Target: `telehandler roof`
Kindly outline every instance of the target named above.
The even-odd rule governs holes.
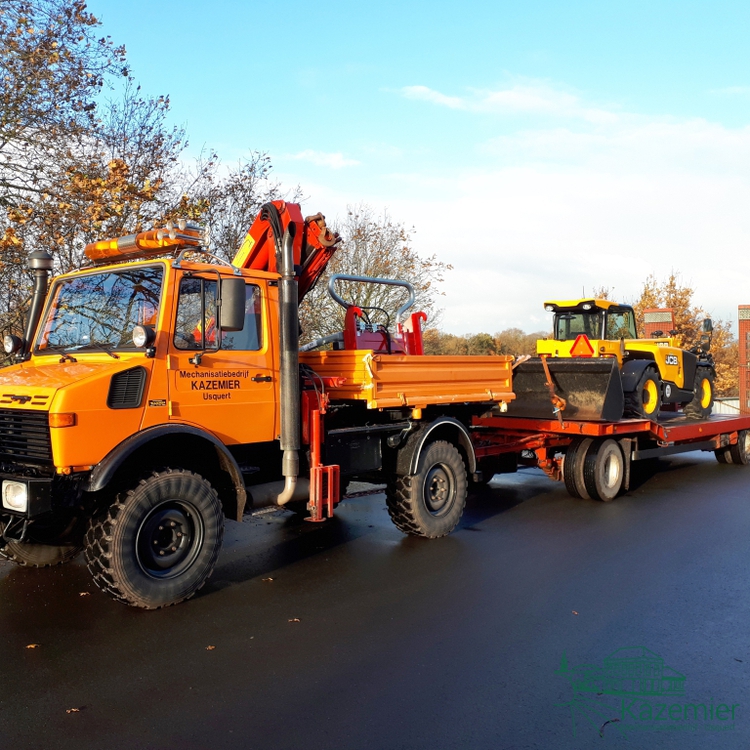
[[[612,307],[619,307],[620,305],[612,300],[584,298],[576,300],[556,300],[544,302],[544,307],[547,312],[556,312],[562,310],[588,310],[595,308],[606,310]]]

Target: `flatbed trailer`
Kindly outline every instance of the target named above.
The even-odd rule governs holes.
[[[707,419],[692,419],[677,413],[672,415],[661,414],[659,421],[644,419],[626,419],[613,422],[599,422],[552,419],[526,418],[488,414],[472,418],[471,431],[477,462],[487,479],[496,473],[515,471],[519,465],[538,465],[552,480],[563,481],[572,496],[609,501],[629,489],[631,462],[698,450],[714,452],[718,462],[747,465],[750,460],[750,415],[736,416],[714,415]]]

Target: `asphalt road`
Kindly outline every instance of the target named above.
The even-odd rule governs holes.
[[[636,489],[611,504],[574,500],[535,469],[496,478],[490,491],[472,494],[461,525],[449,538],[431,541],[403,537],[390,523],[381,495],[347,501],[333,522],[311,526],[284,511],[228,525],[225,547],[212,579],[194,600],[163,611],[142,613],[111,601],[95,588],[80,560],[61,568],[34,572],[0,563],[0,749],[232,748],[406,748],[750,748],[750,501],[750,467],[720,466],[709,454],[687,454],[641,468]],[[665,674],[683,676],[684,695],[641,699],[652,706],[715,705],[712,720],[643,719],[644,701],[635,705],[617,695],[574,692],[569,678],[583,662],[596,666],[619,649],[638,647],[664,659]]]

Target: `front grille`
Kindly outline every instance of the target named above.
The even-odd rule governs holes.
[[[52,458],[50,431],[47,412],[18,409],[0,409],[0,459],[22,461],[30,461],[36,463],[50,463]]]

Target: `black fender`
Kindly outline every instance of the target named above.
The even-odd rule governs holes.
[[[242,473],[235,459],[223,443],[210,433],[191,426],[173,424],[175,425],[159,425],[148,428],[129,437],[107,454],[93,469],[83,489],[89,492],[95,492],[103,489],[111,482],[118,470],[135,452],[156,439],[172,435],[189,435],[202,439],[212,446],[216,452],[221,468],[230,475],[236,494],[236,520],[241,521],[247,497]]]
[[[396,472],[399,476],[415,475],[422,450],[433,441],[439,439],[444,439],[461,447],[466,455],[468,464],[467,469],[470,476],[476,472],[476,456],[470,435],[464,424],[452,417],[439,417],[432,422],[421,427],[410,435],[405,444],[399,449],[397,461]]]
[[[621,374],[622,388],[624,393],[633,392],[636,388],[645,369],[650,367],[655,368],[656,366],[654,361],[650,359],[632,359],[624,362],[622,367]]]

